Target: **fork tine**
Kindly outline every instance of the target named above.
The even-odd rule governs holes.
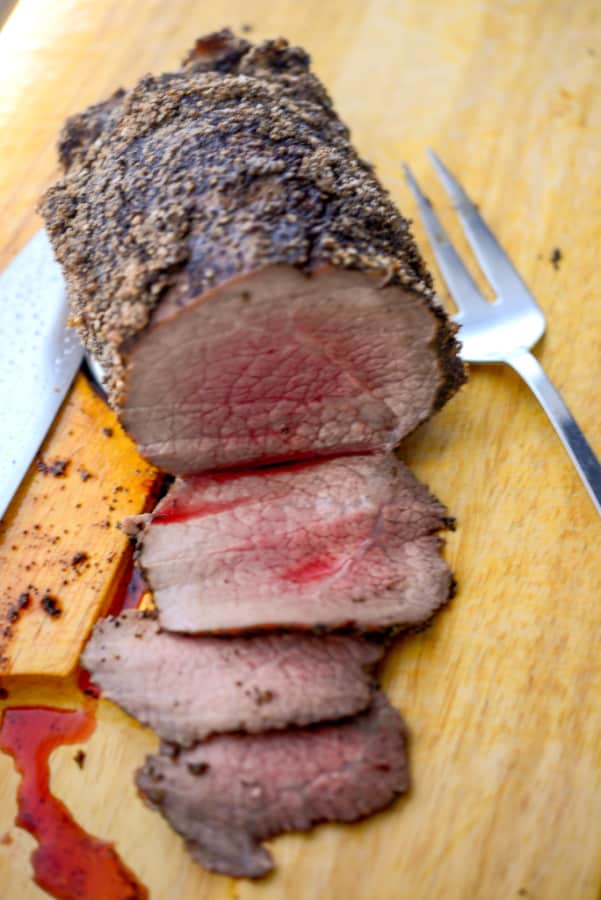
[[[421,190],[408,165],[402,163],[406,181],[417,202],[418,208],[439,267],[459,311],[459,316],[463,313],[482,311],[488,304],[446,233],[428,198]]]
[[[536,302],[507,255],[467,194],[460,184],[436,154],[429,148],[428,154],[439,179],[449,195],[461,222],[469,242],[487,278],[497,294],[499,300],[504,304],[523,308],[525,302],[537,306]]]

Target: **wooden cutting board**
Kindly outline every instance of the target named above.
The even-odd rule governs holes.
[[[357,827],[327,826],[272,842],[278,874],[258,885],[208,875],[191,863],[177,836],[135,796],[131,774],[157,740],[109,704],[101,701],[83,770],[73,762],[77,746],[59,748],[52,757],[52,788],[87,830],[114,843],[123,859],[149,889],[152,900],[362,898],[373,900],[481,900],[597,898],[601,887],[601,524],[561,446],[533,398],[509,370],[474,368],[470,384],[442,413],[406,442],[405,458],[459,518],[445,551],[460,583],[456,599],[428,631],[399,645],[385,665],[384,685],[410,725],[413,790],[401,804]],[[465,247],[423,154],[426,145],[434,146],[467,186],[549,316],[549,331],[537,354],[601,454],[601,297],[598,259],[601,231],[601,9],[595,0],[462,0],[304,0],[213,0],[211,4],[156,0],[20,0],[0,35],[0,265],[5,265],[40,224],[34,211],[38,196],[56,174],[55,136],[65,116],[143,74],[174,66],[198,34],[223,26],[248,27],[253,39],[283,34],[308,48],[362,154],[371,160],[402,210],[414,212],[399,171],[399,160],[408,159],[442,211],[461,248]],[[43,542],[16,541],[15,521],[22,531],[43,520],[47,537],[75,527],[74,488],[90,499],[83,550],[105,563],[64,599],[69,612],[48,623],[38,608],[18,623],[0,683],[10,694],[0,705],[79,703],[70,672],[94,616],[104,608],[123,569],[125,546],[121,532],[92,526],[144,505],[154,477],[118,430],[119,452],[106,464],[108,413],[79,379],[51,436],[53,457],[85,453],[97,479],[78,484],[75,468],[64,483],[32,470],[0,534],[0,597],[13,590],[24,566],[37,565],[51,579],[64,558]],[[29,857],[34,841],[14,825],[17,778],[10,757],[0,754],[0,839],[0,876],[2,900],[28,900],[46,895],[32,883]],[[109,511],[116,477],[135,500]],[[555,246],[562,251],[558,269],[549,260]],[[429,259],[421,229],[415,231]]]

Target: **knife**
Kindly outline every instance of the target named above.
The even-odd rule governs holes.
[[[75,332],[67,326],[68,310],[64,280],[45,231],[41,230],[30,241],[0,276],[0,520],[4,514],[50,427],[82,361],[83,348]]]

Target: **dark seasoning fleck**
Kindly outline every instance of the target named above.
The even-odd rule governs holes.
[[[270,690],[263,690],[257,689],[255,699],[257,705],[262,705],[271,702],[274,698],[274,693]]]
[[[50,475],[54,477],[61,477],[65,474],[70,461],[69,459],[61,460],[59,459],[47,461],[40,457],[36,459],[36,466],[40,472],[46,475]]]
[[[41,606],[45,613],[52,617],[59,617],[62,613],[62,609],[59,600],[55,597],[48,593],[45,593],[41,599]]]
[[[195,776],[200,776],[205,774],[209,769],[209,765],[203,761],[198,763],[189,763],[187,766],[188,771]]]
[[[552,264],[554,269],[557,270],[560,268],[560,263],[563,257],[562,251],[559,247],[555,247],[551,253],[550,260]]]
[[[71,560],[71,567],[76,568],[88,560],[88,554],[84,551],[80,551],[75,553]]]
[[[12,633],[11,625],[18,622],[23,612],[31,606],[31,598],[29,592],[22,592],[17,598],[16,602],[9,605],[6,614],[6,620],[10,626],[6,626],[2,632],[4,637],[10,637]]]

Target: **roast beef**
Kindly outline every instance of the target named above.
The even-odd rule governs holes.
[[[66,278],[73,324],[104,371],[109,398],[144,456],[178,478],[153,513],[128,522],[138,533],[138,558],[155,598],[158,620],[130,612],[97,625],[83,658],[104,693],[166,740],[136,775],[141,794],[183,836],[195,859],[216,872],[257,877],[272,869],[272,858],[261,842],[284,831],[303,830],[320,821],[352,821],[382,808],[408,786],[404,725],[372,681],[370,670],[383,652],[371,637],[321,633],[343,628],[366,632],[422,626],[449,597],[452,576],[439,554],[438,530],[451,525],[445,510],[392,453],[400,439],[439,408],[465,380],[454,329],[434,296],[431,280],[404,221],[368,164],[358,156],[305,52],[281,39],[253,45],[224,31],[200,39],[179,71],[143,80],[67,121],[59,146],[64,175],[41,202],[48,233]]]
[[[371,700],[374,685],[369,671],[382,656],[383,646],[369,641],[342,636],[319,637],[287,634],[236,638],[188,637],[161,632],[157,622],[136,611],[129,611],[117,617],[98,622],[81,659],[103,694],[168,741],[188,746],[214,732],[243,731],[256,732],[348,716],[365,708]]]
[[[110,397],[143,455],[167,471],[184,473],[353,451],[389,449],[444,402],[465,379],[451,325],[434,297],[430,279],[402,217],[364,160],[359,158],[322,85],[310,71],[307,53],[280,40],[253,45],[224,32],[201,39],[182,70],[143,81],[67,122],[60,144],[65,175],[48,193],[41,207],[53,246],[66,275],[73,322],[106,372]]]
[[[153,592],[163,628],[181,632],[233,632],[274,627],[328,629],[351,626],[364,631],[394,627],[416,626],[428,620],[448,598],[451,582],[450,570],[439,555],[439,538],[432,534],[449,523],[444,508],[393,454],[347,457],[242,472],[215,473],[178,480],[157,507],[142,536],[139,562]]]
[[[159,810],[184,839],[193,857],[208,869],[232,875],[258,877],[272,870],[272,857],[260,842],[285,831],[302,831],[321,821],[353,822],[388,805],[408,784],[403,720],[379,693],[369,711],[338,723],[255,735],[236,734],[217,736],[184,752],[163,744],[161,754],[148,757],[143,768],[137,774],[137,786],[149,805]]]

